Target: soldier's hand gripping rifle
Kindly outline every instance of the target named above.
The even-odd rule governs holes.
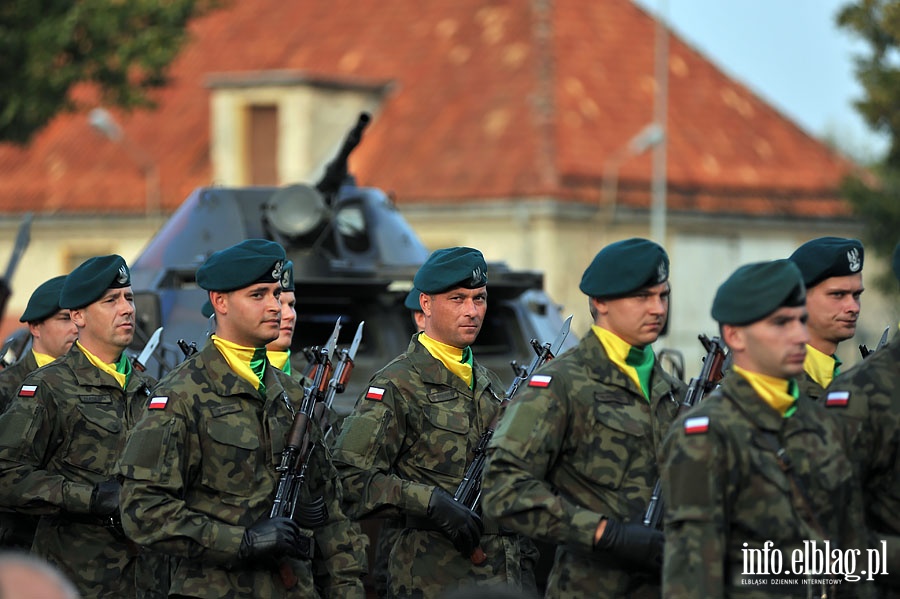
[[[461,482],[454,495],[454,499],[474,511],[478,509],[480,501],[482,488],[482,477],[486,461],[486,449],[493,435],[504,407],[512,400],[521,384],[531,376],[539,366],[552,359],[558,354],[569,332],[572,316],[568,316],[552,345],[548,342],[541,346],[536,339],[531,339],[531,345],[537,354],[527,368],[523,367],[515,362],[511,364],[516,375],[506,392],[497,415],[482,435],[477,446],[474,451],[474,458],[467,469]],[[476,547],[470,558],[473,564],[480,565],[486,561],[486,556],[480,547]]]
[[[723,368],[726,358],[726,347],[718,336],[711,339],[702,334],[698,337],[707,353],[703,360],[701,371],[698,377],[691,379],[683,400],[679,407],[677,417],[701,401],[705,395],[714,389],[723,376]],[[661,496],[661,480],[658,479],[653,490],[643,521],[644,526],[660,529],[663,512],[663,506]]]

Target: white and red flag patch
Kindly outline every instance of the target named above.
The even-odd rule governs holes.
[[[32,397],[36,395],[37,385],[23,385],[19,391],[18,396],[21,397]]]
[[[370,386],[365,396],[366,400],[367,399],[378,401],[382,401],[385,390],[384,388]]]
[[[832,391],[827,394],[825,403],[826,407],[843,407],[848,405],[850,395],[850,391]]]
[[[694,434],[705,433],[708,431],[709,423],[709,418],[705,416],[701,417],[697,417],[687,418],[684,423],[684,429],[686,434]]]
[[[529,380],[528,385],[529,387],[546,388],[550,385],[553,376],[536,374],[532,376]]]
[[[151,399],[149,404],[148,409],[163,409],[166,407],[168,400],[168,396],[156,396]]]

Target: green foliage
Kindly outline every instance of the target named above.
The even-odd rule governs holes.
[[[218,5],[217,0],[3,0],[0,4],[0,141],[26,143],[59,112],[76,109],[70,93],[72,87],[82,82],[97,84],[104,103],[129,109],[154,105],[148,92],[165,84],[167,68],[189,38],[186,29],[189,20]]]
[[[871,168],[870,176],[850,176],[843,183],[842,192],[850,202],[855,213],[865,224],[865,242],[867,248],[888,259],[900,236],[900,109],[900,4],[900,0],[859,0],[842,8],[837,18],[838,24],[868,44],[867,53],[856,58],[856,75],[864,91],[864,97],[856,103],[856,108],[871,128],[888,136],[890,145],[886,156]],[[895,289],[896,281],[891,277],[888,288]]]

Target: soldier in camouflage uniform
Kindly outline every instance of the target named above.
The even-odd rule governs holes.
[[[839,343],[854,336],[861,305],[860,298],[864,290],[862,278],[864,250],[859,240],[834,237],[823,237],[808,241],[797,249],[789,258],[800,268],[807,291],[808,329],[810,338],[807,347],[804,369],[796,378],[801,395],[818,401],[822,396],[824,389],[840,371],[841,361],[835,356]]]
[[[5,410],[24,378],[39,367],[46,365],[62,355],[67,353],[77,338],[77,328],[71,320],[69,310],[59,308],[59,295],[67,276],[61,275],[44,282],[33,292],[19,321],[28,325],[33,347],[15,363],[0,372],[0,414]]]
[[[124,445],[126,434],[142,413],[153,381],[133,368],[124,351],[134,336],[135,314],[129,271],[124,260],[118,254],[89,259],[67,277],[60,296],[60,306],[69,311],[80,338],[65,356],[30,374],[19,388],[13,403],[0,419],[0,503],[23,513],[41,514],[32,550],[63,570],[85,597],[135,597],[138,593],[135,577],[137,548],[130,544],[117,526],[119,511],[119,487],[114,466]],[[165,571],[155,574],[154,584],[165,584]]]
[[[649,240],[633,238],[611,244],[600,251],[584,273],[580,288],[588,297],[594,325],[577,346],[538,369],[508,408],[488,448],[489,462],[484,475],[484,510],[504,526],[558,546],[546,591],[547,597],[658,597],[663,544],[663,533],[640,524],[658,477],[657,448],[675,414],[685,386],[660,368],[651,347],[666,324],[669,303],[668,258],[663,248]]]
[[[299,523],[286,517],[269,518],[278,478],[276,468],[303,391],[297,382],[267,363],[265,345],[279,336],[284,251],[277,243],[253,238],[211,255],[197,272],[197,284],[207,291],[216,316],[217,330],[205,347],[167,374],[155,388],[146,414],[129,437],[121,461],[123,479],[122,514],[124,529],[135,541],[176,557],[169,597],[196,597],[220,599],[294,597],[362,597],[361,570],[354,553],[354,530],[340,508],[341,490],[327,450],[321,445],[321,432],[314,424],[309,429],[314,446],[299,500],[305,504],[321,498],[327,511],[322,521]],[[321,561],[328,578],[323,589],[314,587],[312,560]]]
[[[843,550],[865,548],[861,499],[837,424],[815,402],[798,400],[798,390],[793,378],[802,372],[807,342],[805,292],[799,268],[789,260],[748,264],[736,270],[718,289],[711,309],[734,363],[721,386],[674,423],[664,445],[662,473],[666,538],[663,597],[708,599],[722,597],[820,596],[824,590],[795,571],[793,551],[803,550],[805,541],[814,541],[821,552],[828,540],[831,547]],[[761,562],[773,572],[775,562],[761,557],[767,543],[783,558],[780,575],[764,577]],[[867,596],[866,586],[845,581],[836,588],[843,596]],[[749,566],[749,555],[755,555],[756,566]],[[826,588],[827,596],[833,596],[834,588]]]
[[[852,459],[862,486],[870,547],[879,548],[882,540],[886,541],[887,559],[886,570],[889,576],[875,579],[882,596],[900,598],[900,334],[896,329],[892,338],[887,344],[853,368],[832,381],[821,400],[827,411],[836,416],[844,426]],[[893,253],[893,271],[900,282],[900,243]]]
[[[403,528],[403,520],[396,518],[382,519],[378,528],[373,560],[372,575],[374,590],[378,598],[388,597],[389,563],[390,553],[396,540]],[[420,291],[414,287],[408,292],[403,305],[410,310],[411,317],[415,323],[417,332],[424,332],[424,314],[419,303]]]
[[[487,266],[479,250],[459,247],[434,251],[413,279],[425,319],[425,331],[414,335],[407,350],[374,375],[344,425],[335,450],[335,461],[345,487],[345,505],[350,516],[402,518],[402,529],[394,542],[388,565],[388,597],[431,597],[472,582],[480,586],[509,585],[533,593],[533,544],[500,529],[490,520],[483,522],[475,512],[453,499],[479,440],[499,410],[503,389],[497,376],[476,362],[470,347],[478,335],[487,307]],[[476,566],[470,558],[479,543],[488,559]]]
[[[32,348],[15,363],[0,372],[0,413],[4,412],[7,405],[14,397],[23,380],[34,370],[51,362],[68,351],[77,338],[77,328],[71,320],[69,310],[59,308],[59,295],[66,277],[64,275],[53,278],[39,286],[32,294],[19,321],[27,324],[32,340]],[[0,547],[16,547],[27,549],[31,548],[38,517],[21,514],[0,513]]]

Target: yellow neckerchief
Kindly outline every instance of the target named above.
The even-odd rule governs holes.
[[[123,352],[117,363],[106,363],[86,349],[79,341],[76,341],[76,345],[84,354],[90,362],[100,370],[109,374],[116,379],[120,386],[124,389],[132,371],[130,362]]]
[[[796,410],[795,403],[799,392],[796,383],[793,379],[784,379],[747,371],[739,366],[733,365],[733,369],[747,380],[763,401],[778,412],[785,418],[790,417]]]
[[[270,364],[289,375],[291,376],[290,349],[285,351],[267,350],[266,354]]]
[[[827,387],[839,372],[839,367],[842,363],[836,357],[826,354],[807,344],[807,352],[804,361],[804,369],[811,378],[823,388]]]
[[[213,334],[211,338],[215,346],[223,356],[228,364],[235,373],[249,382],[264,398],[265,394],[265,388],[263,381],[266,351],[262,348],[245,347],[223,339]]]
[[[32,353],[36,361],[38,367],[41,367],[55,360],[55,358],[47,354],[37,352],[32,349]]]
[[[611,361],[641,389],[645,397],[649,402],[649,383],[655,356],[649,346],[642,349],[632,346],[612,332],[597,325],[592,325],[592,329],[604,348]]]
[[[434,358],[438,360],[449,370],[464,381],[472,389],[474,384],[473,369],[473,356],[470,348],[460,349],[440,342],[429,337],[423,332],[418,337],[420,342]]]

